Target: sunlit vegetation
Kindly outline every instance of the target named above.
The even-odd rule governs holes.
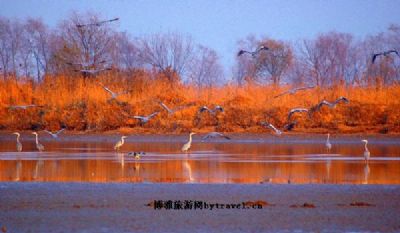
[[[156,34],[134,39],[125,33],[116,31],[115,21],[99,26],[95,25],[102,17],[89,13],[84,15],[74,14],[52,31],[41,20],[33,19],[22,21],[0,18],[0,130],[22,130],[59,129],[66,126],[68,130],[85,131],[101,131],[116,130],[141,133],[179,133],[192,131],[251,132],[271,132],[259,123],[265,121],[281,128],[288,123],[287,115],[291,108],[310,108],[323,100],[332,101],[343,95],[351,102],[338,104],[335,108],[324,107],[312,114],[296,114],[293,118],[297,123],[292,132],[327,132],[354,133],[359,132],[400,133],[400,57],[395,54],[379,57],[373,64],[371,60],[374,53],[390,49],[400,50],[400,28],[393,24],[384,32],[357,41],[349,34],[334,32],[319,35],[314,39],[291,43],[265,37],[260,39],[250,36],[238,42],[237,51],[244,49],[252,51],[262,45],[270,48],[254,56],[246,54],[239,56],[231,54],[237,58],[231,74],[224,74],[219,57],[213,49],[194,43],[190,37],[176,33]],[[225,111],[213,114],[206,112],[199,113],[199,108],[204,105],[214,107],[218,105],[223,107]],[[292,88],[311,85],[315,88],[273,98],[281,93]],[[160,112],[147,123],[142,124],[131,116],[138,115],[148,115],[156,111]],[[25,109],[14,109],[9,106],[34,104],[38,106]],[[175,113],[169,113],[160,105],[160,101],[172,109],[179,108]],[[122,94],[114,99],[103,87]],[[93,26],[81,27],[76,26],[91,22]]]

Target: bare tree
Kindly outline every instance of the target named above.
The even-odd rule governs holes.
[[[197,52],[196,51],[197,56],[193,59],[190,68],[190,78],[195,85],[199,90],[206,88],[209,89],[216,85],[220,82],[223,75],[223,71],[221,66],[219,60],[217,53],[213,50],[209,48],[203,46],[199,46]]]
[[[115,36],[115,42],[116,40],[115,46],[116,46],[114,50],[113,51],[113,60],[118,64],[120,69],[132,70],[138,68],[142,67],[142,63],[140,57],[140,50],[134,40],[131,39],[126,32],[122,32],[124,33],[117,33]]]
[[[351,48],[352,36],[348,34],[332,32],[318,36],[316,40],[305,40],[302,49],[302,55],[300,59],[304,61],[311,77],[316,85],[321,86],[325,86],[344,82],[345,71],[348,59],[348,54]]]
[[[241,56],[237,57],[236,78],[237,80],[241,80],[245,79],[255,81],[262,81],[267,82],[272,81],[273,84],[278,85],[283,75],[288,69],[292,63],[293,57],[291,46],[284,42],[265,38],[261,40],[256,39],[254,36],[248,36],[245,40],[239,41],[240,50],[244,48],[244,49],[252,51],[261,46],[267,47],[269,50],[261,51],[254,56]]]
[[[109,66],[108,61],[111,61],[111,51],[115,46],[114,32],[110,24],[103,24],[100,26],[95,26],[79,27],[76,25],[96,25],[96,22],[101,21],[97,15],[90,13],[86,13],[85,15],[73,14],[70,19],[61,23],[59,27],[60,31],[58,41],[55,45],[56,47],[54,57],[59,66],[63,67],[70,70],[87,70],[91,69],[96,70],[104,69]]]
[[[257,69],[260,74],[268,79],[270,79],[274,85],[279,85],[280,82],[283,75],[289,68],[293,61],[293,54],[290,45],[284,42],[270,39],[265,39],[258,43],[269,48],[268,52],[260,53],[256,63]]]
[[[44,74],[48,73],[49,67],[49,62],[51,53],[50,48],[50,39],[52,35],[46,25],[41,20],[37,19],[28,19],[25,25],[25,29],[28,35],[29,49],[32,54],[34,60],[34,64],[36,71],[36,77],[39,82]]]
[[[141,40],[140,47],[141,51],[140,56],[143,63],[147,64],[165,74],[170,81],[174,81],[175,74],[181,78],[186,75],[187,69],[193,56],[193,45],[192,41],[190,37],[175,33],[168,33],[166,34],[154,34],[146,37]]]

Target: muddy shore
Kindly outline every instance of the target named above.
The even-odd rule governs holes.
[[[0,228],[5,232],[202,232],[311,232],[341,232],[345,231],[360,232],[400,232],[400,186],[392,185],[277,185],[267,184],[263,185],[217,184],[143,184],[113,183],[104,184],[88,183],[0,183]],[[209,203],[229,204],[256,203],[263,208],[199,209],[154,209],[154,200],[175,201],[201,201]]]

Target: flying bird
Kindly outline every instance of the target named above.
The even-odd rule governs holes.
[[[214,109],[211,109],[206,106],[202,106],[199,110],[199,113],[204,113],[202,112],[207,111],[213,115],[214,115],[218,112],[216,111],[224,112],[223,108],[221,106],[217,105]]]
[[[16,109],[14,110],[18,109],[22,109],[25,110],[29,108],[38,107],[43,107],[42,105],[38,105],[33,104],[29,105],[13,105],[9,106],[9,109]]]
[[[119,93],[116,93],[112,91],[107,87],[100,83],[99,85],[103,87],[104,90],[108,92],[111,96],[112,97],[108,99],[109,101],[117,98],[117,97],[128,93],[128,91],[124,91]]]
[[[281,135],[282,133],[282,131],[278,129],[273,125],[271,123],[265,122],[261,122],[261,125],[268,128],[273,130],[276,135]]]
[[[32,135],[33,133],[36,137],[36,142],[35,140],[36,144],[36,148],[41,152],[44,150],[44,146],[43,145],[39,143],[38,136],[37,132],[33,132]]]
[[[87,24],[76,24],[76,27],[80,28],[84,27],[93,26],[101,26],[103,24],[119,20],[119,18],[113,18],[113,19],[101,21]]]
[[[161,101],[158,101],[159,104],[170,114],[174,114],[174,113],[183,109],[189,106],[180,106],[173,109],[170,108]]]
[[[373,54],[372,61],[372,63],[374,63],[377,57],[382,55],[386,57],[387,56],[391,53],[395,53],[396,55],[400,57],[400,56],[397,50],[387,50],[389,51],[380,52],[382,53],[377,53]]]
[[[254,57],[260,52],[263,50],[269,50],[269,48],[265,46],[261,45],[263,46],[261,46],[257,49],[255,51],[251,51],[241,50],[238,52],[237,56],[240,56],[244,54],[244,53],[248,53],[249,54],[253,56],[251,57]]]
[[[66,62],[66,64],[73,66],[79,66],[85,69],[89,69],[91,67],[95,67],[97,65],[101,64],[106,63],[106,60],[102,60],[102,61],[90,63],[88,62],[76,63],[70,62]]]
[[[184,152],[186,152],[190,149],[192,141],[192,135],[197,134],[193,132],[192,131],[189,135],[189,141],[182,146],[181,150]]]
[[[293,95],[294,94],[299,91],[310,89],[312,89],[316,87],[317,86],[311,85],[313,86],[308,86],[304,87],[296,88],[286,91],[278,95],[274,96],[274,98],[277,98],[284,95],[289,94]]]
[[[75,70],[75,72],[80,72],[84,75],[96,75],[101,72],[108,70],[113,70],[110,68],[102,68],[100,69],[87,69]]]
[[[292,115],[296,113],[307,112],[308,112],[308,109],[304,108],[293,108],[295,109],[291,109],[288,114],[288,122],[290,122]]]
[[[368,162],[370,157],[370,153],[367,147],[368,141],[364,139],[365,140],[360,140],[365,143],[365,148],[363,156],[364,155],[365,162]]]
[[[124,139],[128,137],[126,136],[122,136],[120,140],[114,145],[114,150],[118,151],[120,148],[124,143]]]
[[[18,152],[21,152],[22,150],[22,144],[19,140],[20,136],[21,135],[17,132],[12,133],[17,135],[16,142],[16,148]]]
[[[337,104],[341,103],[339,102],[347,103],[345,104],[349,103],[349,100],[346,98],[342,96],[343,97],[340,97],[333,102],[329,102],[325,100],[323,100],[318,104],[310,108],[310,113],[314,113],[315,111],[319,111],[322,106],[325,105],[329,106],[331,108],[335,108]]]
[[[48,133],[50,135],[55,139],[57,139],[59,134],[65,130],[67,128],[64,128],[60,129],[60,130],[53,133],[47,130],[44,130],[44,132]]]
[[[160,112],[155,112],[147,116],[137,116],[137,115],[130,117],[132,118],[140,120],[141,123],[143,124],[147,123],[150,119],[157,115]]]
[[[211,132],[209,133],[202,138],[202,140],[206,140],[212,138],[220,137],[224,138],[228,140],[231,140],[231,138],[221,133],[217,132]]]

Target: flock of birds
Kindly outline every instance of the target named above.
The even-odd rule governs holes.
[[[281,135],[283,130],[289,131],[293,129],[297,122],[292,120],[292,115],[299,113],[308,113],[308,117],[312,118],[313,113],[317,112],[325,105],[331,108],[335,108],[338,103],[349,103],[348,99],[344,97],[340,97],[333,102],[323,100],[319,103],[309,108],[294,108],[290,110],[287,116],[287,122],[281,131],[269,122],[261,122],[261,125],[270,129],[273,130],[276,135]],[[67,64],[75,67],[79,65],[80,69],[75,70],[87,75],[88,74],[94,75],[105,70],[109,70],[112,68],[90,69],[95,63],[76,63],[68,62]],[[263,51],[267,51],[270,49],[267,46],[263,45],[252,51],[240,50],[237,54],[237,56],[241,56],[245,54],[249,54],[254,58]],[[198,111],[199,114],[206,112],[214,116],[219,112],[224,112],[224,109],[218,105],[212,108],[205,106],[200,107]],[[87,24],[76,24],[77,28],[82,30],[87,27],[100,26],[106,23],[117,21],[120,18],[116,18]],[[145,116],[135,115],[129,117],[131,118],[139,120],[141,124],[145,124],[161,112],[157,111]],[[293,95],[297,92],[315,88],[315,86],[305,86],[288,90],[273,97],[277,98],[287,94]],[[107,101],[115,100],[120,96],[128,93],[128,91],[117,93],[101,83],[99,85],[112,96]],[[372,64],[380,56],[386,57],[393,53],[400,57],[398,51],[394,50],[390,50],[379,53],[372,54]],[[181,110],[189,106],[182,106],[172,109],[159,100],[158,102],[161,107],[166,110],[169,114],[173,114],[180,110]],[[228,136],[218,132],[211,132],[204,136],[203,141],[211,138],[220,137],[230,140]],[[25,110],[29,108],[38,107],[45,107],[41,105],[29,104],[31,105],[17,105],[9,106],[9,109],[17,110],[21,109]],[[187,152],[190,148],[192,143],[192,136],[197,133],[191,132],[189,135],[189,141],[183,145],[181,149],[183,152]],[[39,143],[37,132],[32,132],[35,136],[36,148],[40,151],[44,151],[44,146]],[[367,162],[370,157],[370,153],[367,147],[368,141],[366,140],[362,140],[365,145],[364,157]],[[117,152],[124,143],[124,139],[128,136],[122,136],[120,140],[115,144],[114,148]],[[22,151],[22,145],[20,141],[20,134],[16,131],[17,141],[16,146],[18,152]],[[128,155],[133,156],[138,159],[146,153],[142,152],[129,152]],[[54,133],[44,130],[54,138],[57,139],[59,134],[65,130],[64,128]],[[329,140],[329,135],[328,133],[325,145],[328,151],[333,147]],[[101,64],[106,63],[106,61],[99,61],[96,64]]]

